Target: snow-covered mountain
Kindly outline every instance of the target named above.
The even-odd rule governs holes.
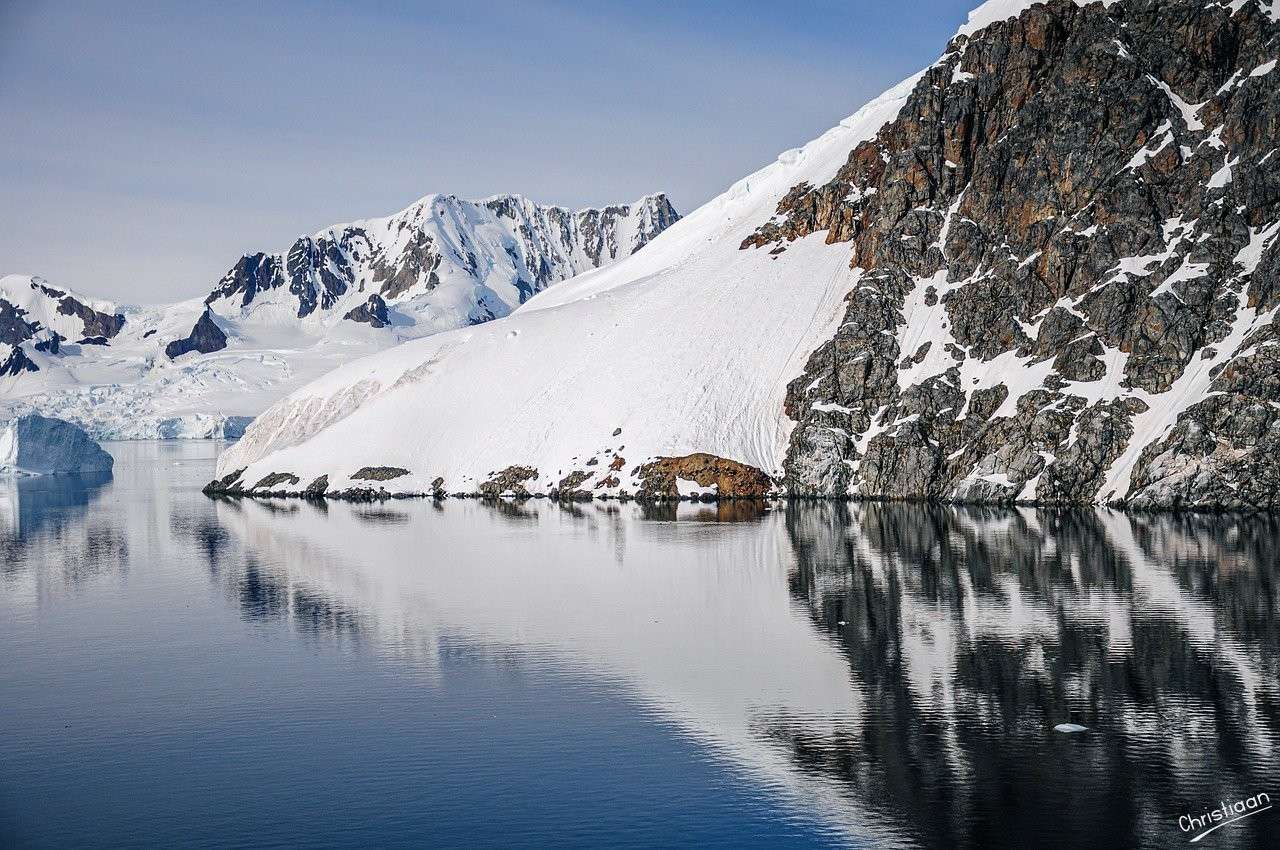
[[[1077,503],[1112,501],[1138,506],[1280,506],[1280,326],[1280,182],[1279,9],[1269,0],[993,1],[978,8],[935,63],[801,149],[790,151],[667,230],[642,253],[541,294],[510,318],[423,339],[338,369],[272,406],[220,460],[218,491],[297,494],[442,493],[677,496],[700,492]]]
[[[205,301],[217,315],[290,324],[299,320],[327,326],[343,320],[382,326],[413,327],[417,336],[500,318],[548,286],[630,255],[679,218],[666,196],[650,195],[632,204],[570,211],[560,207],[541,206],[513,194],[469,202],[450,195],[430,195],[395,215],[334,226],[309,237],[300,237],[285,253],[245,255],[219,282]]]
[[[12,275],[0,278],[0,398],[22,398],[44,413],[79,423],[100,438],[144,438],[236,436],[250,418],[285,393],[347,361],[422,336],[505,316],[534,294],[558,282],[630,255],[679,218],[667,198],[659,193],[629,204],[571,211],[511,195],[470,202],[450,195],[431,195],[392,216],[337,225],[298,240],[285,252],[242,256],[204,299],[147,307],[127,307],[85,297],[35,277]]]

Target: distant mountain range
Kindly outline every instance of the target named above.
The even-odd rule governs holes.
[[[286,252],[243,255],[204,298],[159,306],[127,307],[84,296],[36,277],[13,275],[0,278],[0,398],[23,399],[44,413],[78,422],[100,439],[236,436],[250,418],[287,391],[348,360],[416,338],[505,316],[533,295],[561,281],[633,254],[680,217],[664,194],[654,194],[633,203],[573,211],[506,194],[474,202],[439,193],[424,198],[392,216],[337,225],[297,239]]]

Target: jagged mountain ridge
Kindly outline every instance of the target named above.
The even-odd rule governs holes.
[[[633,203],[571,211],[509,194],[472,202],[449,195],[430,195],[391,216],[336,225],[296,241],[286,253],[242,256],[205,298],[164,305],[132,307],[86,298],[35,277],[12,275],[0,278],[0,398],[20,398],[46,414],[77,422],[100,439],[238,436],[245,423],[282,394],[348,360],[422,336],[508,314],[531,295],[583,271],[631,254],[679,217],[664,194],[654,194]]]
[[[439,330],[500,318],[546,287],[635,252],[679,217],[664,194],[649,195],[632,204],[577,210],[539,205],[517,195],[501,195],[474,202],[439,194],[428,196],[391,216],[335,225],[310,236],[300,237],[283,253],[245,255],[219,282],[204,302],[221,315],[271,315],[277,318],[362,321],[376,325],[412,323]],[[390,319],[398,312],[404,314],[400,322]]]
[[[87,298],[67,290],[55,288],[38,278],[30,278],[11,286],[0,286],[0,379],[38,371],[38,367],[24,349],[26,343],[32,351],[58,355],[63,343],[70,342],[78,346],[105,345],[120,332],[125,320],[113,304]]]
[[[346,467],[386,465],[403,471],[388,492],[536,493],[674,496],[695,491],[751,496],[771,489],[796,495],[1063,503],[1118,502],[1135,506],[1274,507],[1280,481],[1280,399],[1275,382],[1280,173],[1269,141],[1280,136],[1275,77],[1280,35],[1274,4],[1243,0],[1227,4],[997,0],[978,8],[938,61],[822,138],[745,180],[668,231],[646,253],[543,295],[511,319],[465,334],[448,334],[345,368],[276,405],[219,464],[224,489],[291,491],[287,476],[340,493],[363,488]],[[504,372],[520,379],[452,421],[438,415],[466,404],[465,386]],[[530,358],[578,364],[568,375],[518,370]],[[422,441],[396,446],[394,434],[420,428]]]

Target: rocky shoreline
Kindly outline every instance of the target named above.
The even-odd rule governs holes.
[[[1092,502],[1057,500],[984,499],[929,496],[839,495],[788,492],[775,481],[752,467],[741,466],[760,474],[771,486],[750,492],[727,489],[681,491],[673,478],[665,488],[641,487],[635,493],[624,489],[599,492],[572,487],[558,488],[544,492],[526,490],[517,480],[512,487],[511,470],[530,473],[529,478],[536,477],[536,470],[526,467],[510,467],[476,490],[450,491],[438,478],[430,491],[397,491],[365,484],[330,490],[327,474],[299,489],[299,479],[289,473],[272,473],[250,487],[240,480],[244,468],[207,483],[201,491],[209,498],[292,499],[362,503],[427,499],[439,502],[449,499],[518,502],[541,499],[568,505],[593,501],[650,504],[700,503],[704,504],[735,503],[784,504],[815,502],[933,504],[994,508],[1079,509],[1107,508],[1137,514],[1165,513],[1250,514],[1277,512],[1274,508],[1216,503],[1143,504],[1130,501]],[[388,480],[407,475],[409,471],[391,467],[365,467],[351,478],[373,481]],[[564,480],[575,481],[578,475],[572,474]]]

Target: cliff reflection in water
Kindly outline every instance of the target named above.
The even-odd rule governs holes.
[[[799,560],[790,591],[808,606],[815,624],[841,646],[858,687],[878,716],[850,735],[817,735],[801,719],[774,716],[760,730],[791,750],[797,769],[831,776],[857,798],[885,801],[927,844],[938,846],[1170,846],[1190,839],[1177,828],[1176,818],[1277,786],[1280,775],[1275,748],[1280,704],[1277,663],[1277,522],[1275,518],[935,508],[922,506],[826,505],[790,512],[786,526]],[[1262,846],[1274,829],[1263,817],[1214,835],[1220,846]],[[1068,720],[1091,728],[1072,738],[1049,730]]]
[[[217,506],[218,521],[247,546],[238,595],[246,616],[289,616],[301,630],[356,637],[430,672],[444,652],[534,656],[623,682],[647,704],[846,836],[937,846],[1097,845],[1163,845],[1188,838],[1177,831],[1177,815],[1277,786],[1276,519],[839,504],[798,505],[769,513],[737,507],[528,503],[405,503],[379,507],[226,502]],[[1252,846],[1268,824],[1241,824],[1217,840],[1225,846]],[[1055,733],[1052,726],[1069,721],[1090,727],[1078,737]]]
[[[124,570],[128,555],[128,545],[119,525],[87,513],[88,507],[99,498],[112,481],[110,472],[87,476],[0,476],[0,581],[8,587],[22,585],[21,593],[38,595],[77,585],[98,572]],[[47,569],[30,570],[31,561],[46,561]]]

